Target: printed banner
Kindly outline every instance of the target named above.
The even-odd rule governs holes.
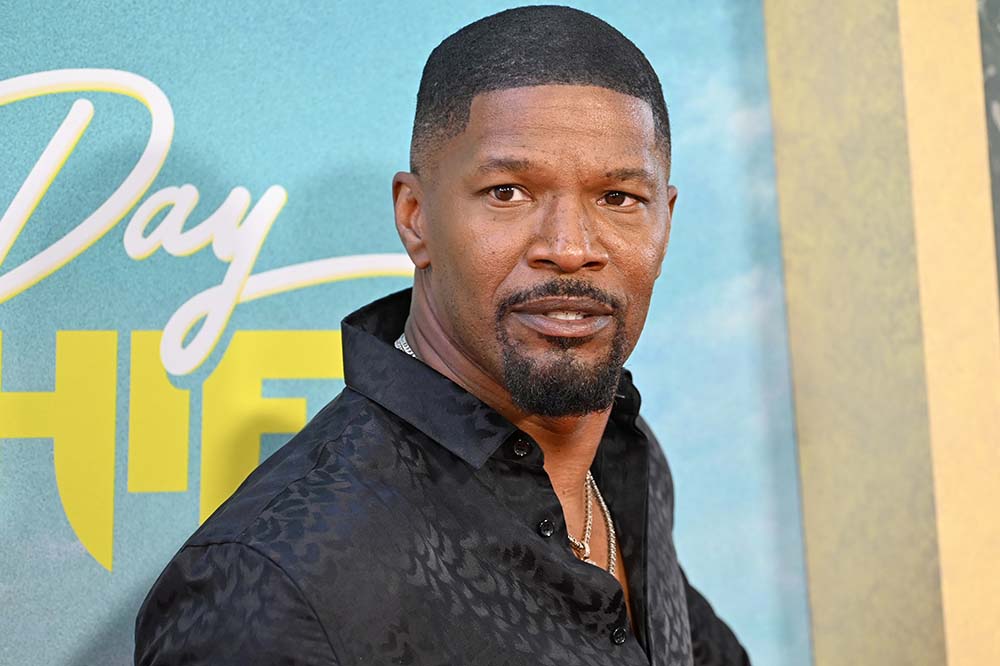
[[[408,166],[408,143],[420,70],[432,47],[454,30],[507,4],[445,2],[401,12],[395,3],[345,3],[259,8],[230,2],[137,6],[107,2],[45,11],[26,1],[6,10],[0,33],[0,594],[0,663],[129,663],[134,617],[143,596],[171,555],[259,462],[281,445],[343,387],[339,321],[357,306],[409,285],[413,266],[402,252],[392,221],[390,177]],[[761,9],[732,2],[726,9],[589,2],[576,5],[609,21],[642,47],[663,81],[674,133],[674,181],[680,191],[671,244],[642,340],[630,361],[648,418],[666,449],[677,483],[677,543],[686,571],[745,642],[756,663],[798,665],[809,662],[808,627]]]

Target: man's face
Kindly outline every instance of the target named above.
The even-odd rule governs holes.
[[[601,411],[610,405],[622,365],[634,347],[644,324],[652,289],[665,253],[676,190],[668,184],[669,168],[662,146],[657,142],[651,108],[642,100],[600,87],[548,85],[494,91],[474,97],[466,131],[445,143],[422,178],[426,249],[430,262],[426,276],[431,306],[450,339],[465,355],[507,389],[516,405],[528,412],[551,417]]]

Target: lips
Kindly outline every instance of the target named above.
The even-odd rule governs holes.
[[[578,338],[593,336],[609,325],[613,320],[614,310],[609,305],[590,298],[568,297],[548,297],[534,300],[514,306],[510,311],[511,316],[520,324],[544,336],[551,337]]]

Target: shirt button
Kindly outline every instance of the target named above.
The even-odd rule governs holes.
[[[611,640],[613,644],[617,645],[621,645],[625,643],[627,636],[627,630],[623,627],[616,627],[611,633]]]
[[[520,458],[530,454],[532,446],[530,442],[522,437],[518,437],[514,442],[513,451],[516,456]]]
[[[544,519],[538,523],[538,531],[540,535],[546,538],[551,537],[555,530],[555,526],[551,520],[547,519]]]

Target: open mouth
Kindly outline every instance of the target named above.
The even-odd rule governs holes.
[[[611,306],[590,298],[564,297],[551,297],[534,300],[519,304],[511,308],[510,313],[513,319],[521,325],[541,335],[548,337],[569,337],[576,338],[593,336],[612,323],[614,311]]]
[[[581,312],[567,311],[553,311],[551,312],[544,313],[544,316],[554,319],[566,321],[583,320],[587,315]]]

